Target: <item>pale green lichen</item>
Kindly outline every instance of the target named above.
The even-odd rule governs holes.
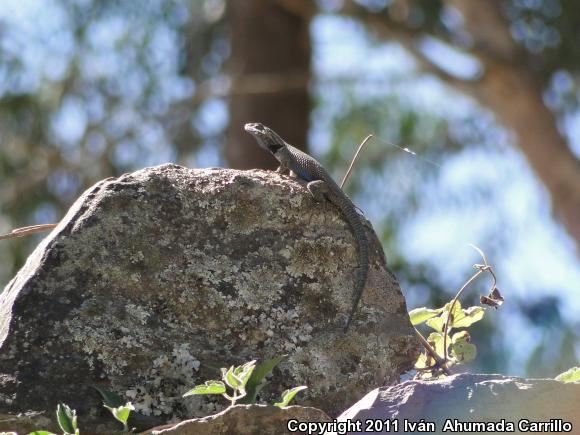
[[[182,394],[197,381],[196,373],[199,369],[201,362],[191,354],[190,346],[187,342],[174,346],[170,356],[162,355],[154,359],[148,372],[140,374],[142,381],[137,385],[132,386],[126,390],[127,397],[131,398],[137,411],[147,415],[171,414],[176,404],[182,402]]]
[[[125,308],[129,316],[130,316],[140,324],[145,325],[147,320],[151,316],[151,312],[142,306],[131,303],[125,304]]]
[[[132,263],[137,264],[141,262],[146,258],[144,253],[141,251],[139,250],[132,253],[129,258]]]

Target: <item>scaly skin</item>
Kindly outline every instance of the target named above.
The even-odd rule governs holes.
[[[324,196],[342,211],[355,236],[358,247],[358,257],[359,261],[354,302],[345,327],[345,333],[350,325],[365,287],[369,268],[369,244],[364,227],[363,219],[358,213],[355,206],[349,198],[336,183],[320,163],[312,157],[287,143],[276,133],[271,129],[259,123],[247,123],[244,128],[248,133],[252,134],[260,146],[272,153],[275,158],[280,162],[279,172],[285,173],[292,172],[298,177],[308,182],[308,189],[316,199],[321,200]]]

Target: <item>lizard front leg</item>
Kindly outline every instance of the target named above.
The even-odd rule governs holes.
[[[307,188],[311,194],[313,198],[317,203],[321,203],[325,201],[328,197],[330,190],[328,187],[327,183],[322,180],[315,180],[307,183]],[[326,225],[326,214],[323,214],[323,220]],[[312,218],[312,213],[309,217]]]
[[[322,180],[315,180],[308,183],[307,186],[308,189],[312,195],[316,202],[323,202],[328,196],[330,190],[327,184]]]
[[[298,178],[298,174],[295,173],[295,172],[283,165],[280,165],[276,170],[276,172],[282,175],[287,175],[291,177]]]

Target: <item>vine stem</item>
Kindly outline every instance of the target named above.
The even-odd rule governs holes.
[[[444,344],[443,348],[444,356],[444,362],[446,366],[448,356],[447,353],[447,340],[449,327],[451,320],[454,307],[458,299],[464,290],[476,279],[484,272],[489,272],[492,276],[493,280],[492,289],[496,287],[496,277],[491,267],[488,263],[485,255],[481,249],[474,245],[470,244],[481,256],[483,260],[484,264],[483,265],[477,264],[473,266],[478,270],[468,281],[467,280],[461,288],[457,293],[451,304],[445,324],[443,332],[444,332]]]
[[[447,341],[448,331],[449,325],[451,320],[454,307],[458,299],[464,290],[480,275],[484,272],[484,269],[480,269],[467,281],[465,283],[457,293],[453,300],[451,304],[445,324],[444,329],[444,344],[443,349],[444,353],[444,357],[443,359],[446,366],[447,363]]]

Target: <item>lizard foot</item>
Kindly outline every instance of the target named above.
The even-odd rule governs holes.
[[[290,175],[291,172],[290,169],[282,165],[280,165],[276,170],[275,172],[280,174],[283,175]]]

